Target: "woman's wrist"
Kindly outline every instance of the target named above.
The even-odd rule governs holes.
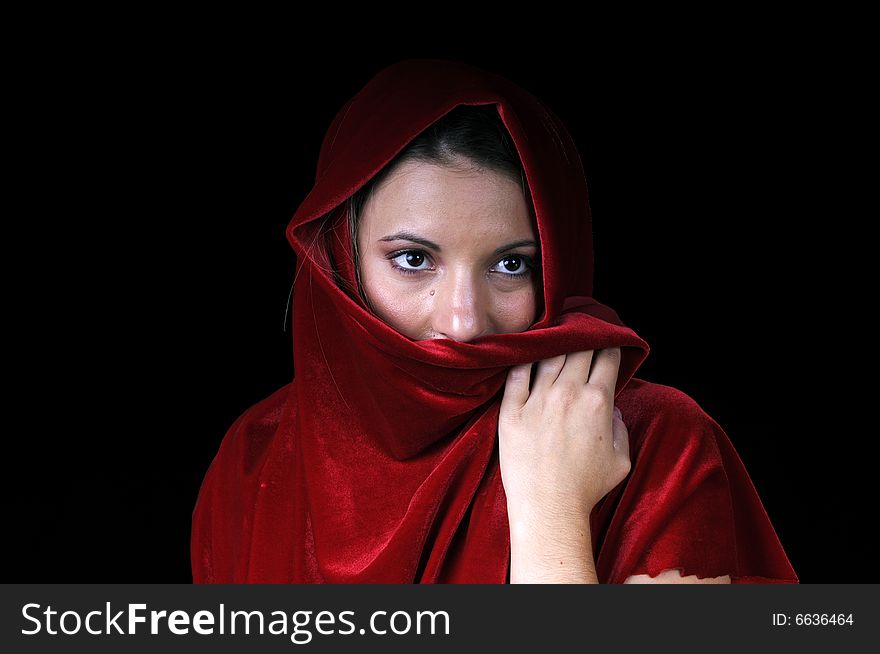
[[[514,517],[510,520],[511,565],[510,583],[598,583],[593,555],[588,515],[582,519],[571,519],[560,523],[556,521],[540,521],[535,519]]]

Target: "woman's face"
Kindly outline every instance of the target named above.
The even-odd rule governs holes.
[[[363,290],[378,316],[398,331],[414,340],[446,338],[465,343],[481,336],[525,331],[536,319],[536,306],[541,291],[539,271],[532,268],[540,253],[527,203],[519,184],[496,171],[462,171],[422,162],[404,161],[383,180],[363,208],[358,229],[359,266]]]

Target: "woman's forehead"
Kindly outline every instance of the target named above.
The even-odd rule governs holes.
[[[395,171],[374,190],[364,208],[362,218],[364,227],[371,233],[384,230],[388,234],[380,234],[377,238],[401,231],[429,232],[438,238],[449,230],[469,230],[474,238],[536,238],[528,206],[520,185],[505,174],[489,170],[463,170],[419,162],[408,163]]]

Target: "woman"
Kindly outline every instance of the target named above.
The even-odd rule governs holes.
[[[592,299],[592,240],[587,188],[580,159],[564,126],[538,99],[502,77],[456,62],[410,59],[384,69],[338,112],[322,144],[315,186],[292,218],[286,234],[298,258],[293,301],[294,380],[238,417],[206,475],[194,513],[192,559],[195,582],[389,583],[624,582],[726,583],[798,581],[741,461],[721,428],[685,393],[633,377],[649,347],[609,309]]]

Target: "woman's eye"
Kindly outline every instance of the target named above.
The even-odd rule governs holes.
[[[527,257],[520,255],[509,255],[500,260],[499,262],[493,270],[506,274],[515,276],[525,274],[529,269]]]
[[[427,264],[427,259],[424,253],[417,251],[406,251],[392,258],[392,261],[399,267],[404,270],[425,270],[428,266],[422,264]]]

